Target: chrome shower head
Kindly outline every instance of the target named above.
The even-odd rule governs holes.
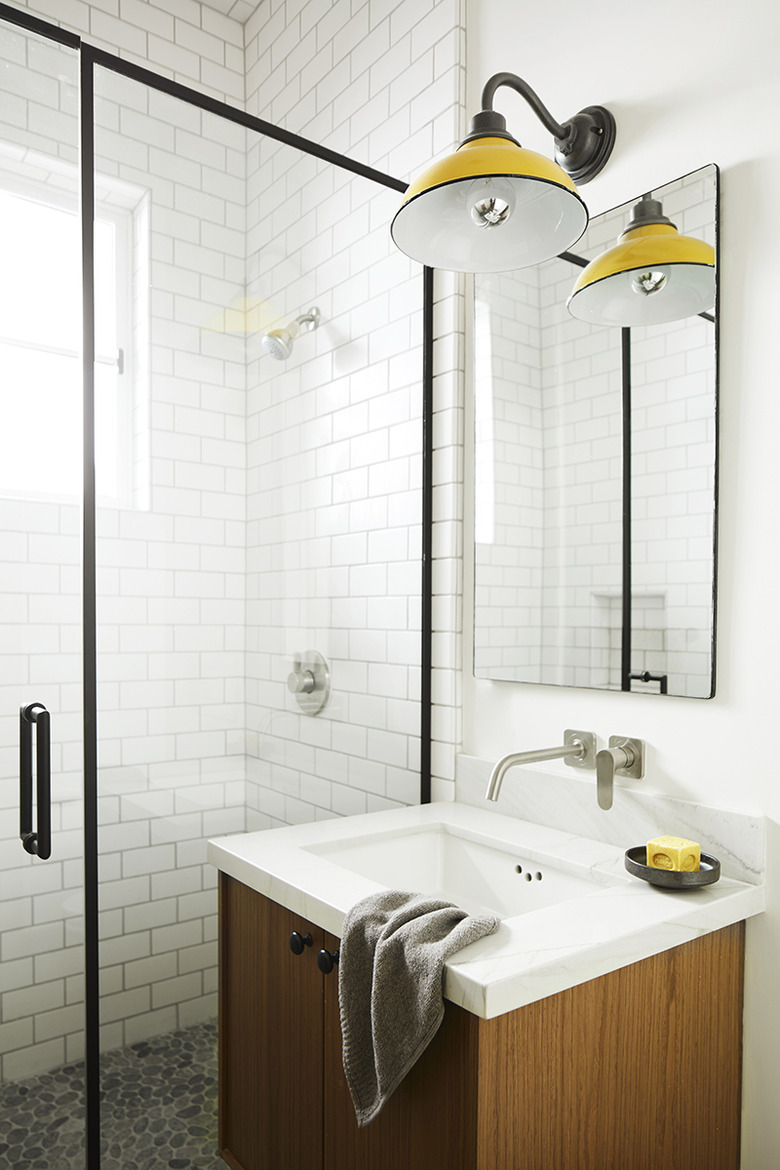
[[[262,335],[261,343],[265,351],[276,360],[283,361],[289,357],[292,351],[293,337],[287,329],[276,329]]]
[[[276,360],[283,361],[290,357],[293,346],[293,341],[301,329],[310,332],[317,328],[320,317],[319,310],[314,306],[308,313],[299,316],[287,326],[267,331],[261,338],[261,343],[265,351]]]

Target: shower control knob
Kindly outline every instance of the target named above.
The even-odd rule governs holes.
[[[321,654],[313,649],[293,654],[292,671],[287,677],[287,686],[303,714],[312,716],[318,714],[327,703],[330,695],[330,672],[327,662]]]
[[[326,948],[319,952],[317,959],[317,964],[320,970],[325,974],[329,974],[339,962],[339,951],[337,950],[331,953]]]
[[[290,934],[289,943],[290,949],[295,955],[299,955],[303,953],[305,947],[310,947],[313,943],[312,937],[309,933],[303,934],[295,931]]]
[[[311,694],[314,690],[316,681],[313,673],[309,670],[298,670],[291,672],[288,676],[287,683],[289,691],[293,694]]]

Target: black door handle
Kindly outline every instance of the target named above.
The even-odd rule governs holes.
[[[27,852],[45,860],[51,856],[51,762],[50,739],[50,714],[43,704],[35,702],[20,708],[20,837],[24,848]],[[33,831],[33,723],[36,727],[37,831]]]

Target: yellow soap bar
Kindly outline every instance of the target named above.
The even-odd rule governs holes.
[[[647,865],[651,867],[668,870],[690,872],[699,871],[700,867],[701,849],[698,843],[679,837],[664,835],[655,838],[647,842]]]

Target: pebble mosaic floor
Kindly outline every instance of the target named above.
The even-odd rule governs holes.
[[[103,1055],[101,1065],[102,1170],[225,1170],[225,1164],[217,1154],[217,1024],[206,1023]],[[83,1064],[78,1062],[26,1080],[0,1087],[0,1170],[84,1170],[84,1147]]]

